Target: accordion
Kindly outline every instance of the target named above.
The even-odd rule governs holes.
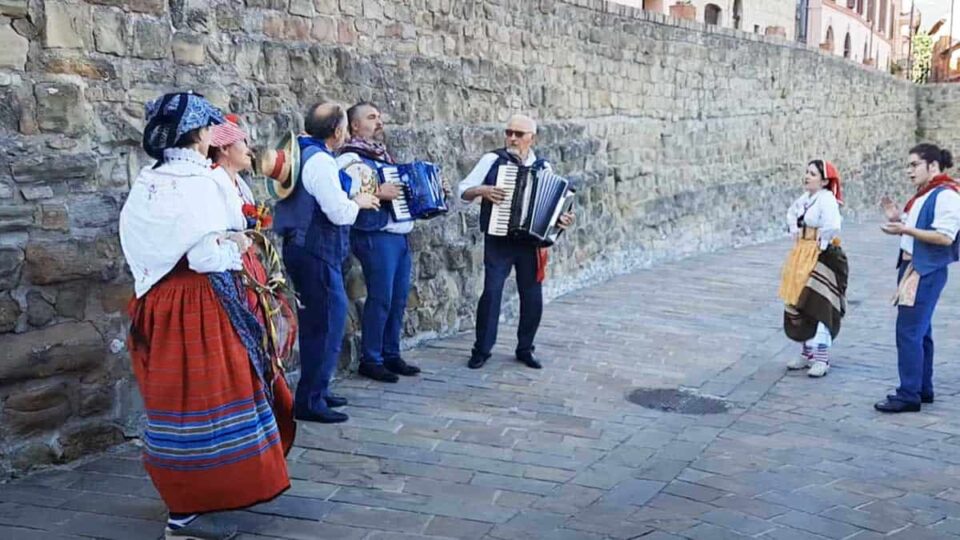
[[[512,164],[506,164],[499,167],[496,178],[496,186],[504,191],[506,195],[504,201],[492,207],[487,233],[493,236],[505,236],[536,241],[542,246],[548,246],[554,243],[562,230],[557,224],[562,213],[567,212],[572,208],[575,191],[568,180],[547,169],[534,170]]]
[[[396,222],[404,222],[418,219],[423,220],[432,218],[446,213],[448,209],[441,179],[439,173],[439,167],[429,162],[416,161],[407,164],[387,165],[380,168],[379,173],[381,183],[395,183],[401,186],[401,195],[391,202],[391,211],[393,218]]]

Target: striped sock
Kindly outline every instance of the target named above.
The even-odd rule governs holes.
[[[807,345],[804,343],[802,346],[802,353],[801,351],[802,356],[808,359],[812,359],[813,357],[813,353],[812,348]]]
[[[828,346],[821,344],[818,345],[816,350],[813,354],[813,359],[817,361],[821,361],[825,363],[829,364]]]
[[[188,525],[200,515],[198,514],[179,514],[170,512],[166,526],[172,530],[176,530],[184,527]]]

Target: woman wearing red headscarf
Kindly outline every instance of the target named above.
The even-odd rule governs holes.
[[[785,301],[784,329],[789,338],[802,343],[801,354],[787,363],[787,368],[793,370],[806,369],[810,377],[822,377],[829,371],[829,350],[840,329],[840,322],[846,311],[846,293],[848,273],[847,259],[840,246],[839,235],[842,223],[839,207],[843,204],[840,177],[834,165],[826,160],[813,160],[808,164],[803,183],[805,193],[791,205],[787,213],[788,226],[796,241],[783,267],[779,296]]]
[[[285,452],[291,450],[296,431],[293,416],[293,397],[284,377],[283,363],[292,351],[297,329],[296,318],[285,295],[289,290],[281,258],[267,238],[259,231],[270,227],[270,216],[256,203],[253,193],[239,173],[252,169],[252,152],[248,145],[248,134],[240,127],[237,115],[227,114],[224,122],[211,128],[208,156],[213,164],[212,174],[230,218],[230,230],[243,231],[253,239],[253,248],[242,253],[243,277],[248,307],[263,328],[263,345],[270,359],[263,369],[272,390],[272,404]]]

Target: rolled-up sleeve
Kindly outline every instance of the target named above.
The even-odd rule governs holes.
[[[471,171],[458,185],[458,196],[462,201],[466,191],[479,186],[483,184],[485,178],[490,169],[497,159],[496,154],[488,153],[482,157]]]
[[[307,192],[315,198],[321,209],[330,221],[336,225],[352,225],[355,221],[359,211],[359,206],[347,196],[341,187],[339,178],[340,170],[334,158],[321,152],[311,157],[303,167],[301,180]]]
[[[960,229],[960,194],[951,190],[944,190],[937,197],[932,228],[938,232],[947,236],[955,240]]]

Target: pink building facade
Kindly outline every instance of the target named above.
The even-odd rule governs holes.
[[[897,59],[900,28],[898,21],[900,14],[900,0],[808,0],[805,14],[800,14],[806,20],[806,40],[809,45],[819,46],[822,50],[862,63],[876,66],[880,69],[888,70]]]

